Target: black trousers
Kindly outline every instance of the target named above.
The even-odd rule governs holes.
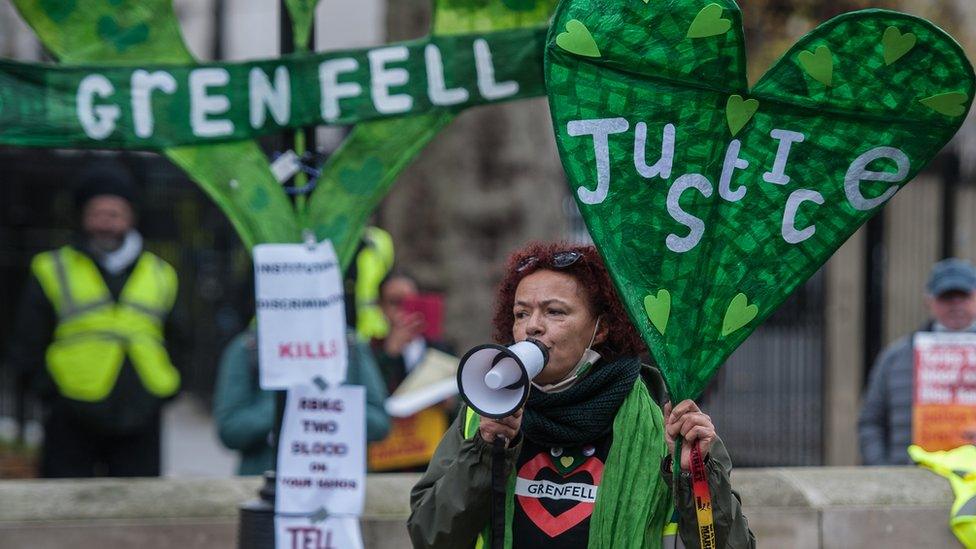
[[[145,428],[129,434],[111,435],[95,432],[64,411],[52,411],[45,422],[40,475],[44,478],[69,478],[102,476],[115,477],[155,477],[160,475],[160,418],[158,412]]]

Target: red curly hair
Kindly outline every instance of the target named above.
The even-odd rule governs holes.
[[[606,359],[611,361],[621,357],[637,357],[646,351],[646,347],[626,313],[602,259],[594,246],[575,245],[563,242],[532,242],[514,253],[509,257],[503,277],[498,287],[493,320],[493,337],[496,343],[506,344],[511,342],[514,322],[513,310],[516,290],[522,279],[539,270],[547,270],[568,274],[576,279],[588,302],[591,314],[602,318],[601,322],[609,328],[606,340],[593,348]],[[558,268],[553,263],[553,256],[561,252],[575,252],[581,255],[580,259],[568,267]],[[529,262],[520,272],[516,268]],[[537,258],[534,262],[528,258]]]

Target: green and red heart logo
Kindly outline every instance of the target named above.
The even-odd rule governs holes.
[[[903,186],[908,183],[955,134],[973,102],[974,69],[953,39],[926,20],[890,11],[870,10],[841,15],[804,36],[751,90],[747,84],[741,13],[733,0],[674,0],[670,2],[565,0],[556,11],[547,43],[545,72],[557,143],[571,190],[634,321],[646,339],[676,400],[698,396],[733,350]]]
[[[565,474],[559,471],[568,467],[565,462],[562,468],[554,464],[548,452],[541,452],[520,467],[517,477],[515,493],[519,503],[528,518],[542,531],[552,538],[557,537],[581,523],[592,515],[598,488],[601,482],[604,469],[604,462],[594,456],[588,458],[571,472]],[[568,507],[560,512],[551,511],[542,502],[543,497],[564,504],[568,503]],[[562,478],[566,483],[552,483],[545,480],[546,476]],[[565,491],[565,494],[554,494],[549,492]],[[561,459],[572,462],[572,459],[565,456]]]

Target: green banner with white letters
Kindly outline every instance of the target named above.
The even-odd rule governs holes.
[[[546,29],[542,26],[487,33],[453,35],[385,45],[376,48],[293,55],[275,59],[241,63],[88,65],[47,65],[0,61],[0,145],[117,148],[154,150],[167,147],[244,140],[293,128],[321,125],[349,125],[370,120],[427,113],[435,109],[459,110],[478,105],[544,95],[542,60]]]

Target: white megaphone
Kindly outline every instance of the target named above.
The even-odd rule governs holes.
[[[461,360],[458,368],[457,377],[459,391],[464,401],[481,416],[497,419],[511,415],[525,404],[529,395],[530,382],[541,372],[548,362],[548,351],[542,343],[531,338],[507,347],[494,344],[487,344],[476,347],[467,352]]]

